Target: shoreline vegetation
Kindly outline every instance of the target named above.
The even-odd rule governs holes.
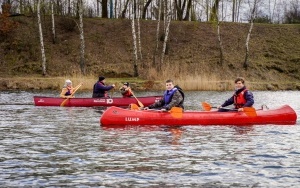
[[[142,59],[135,63],[133,52],[131,22],[125,19],[84,18],[85,44],[85,62],[86,74],[81,74],[79,31],[74,21],[70,22],[68,18],[57,16],[56,43],[52,43],[51,26],[51,20],[49,16],[45,16],[43,21],[47,73],[43,76],[41,57],[41,52],[36,21],[34,17],[11,17],[18,25],[13,32],[8,33],[2,40],[0,44],[0,90],[61,90],[66,79],[70,79],[75,86],[81,82],[85,84],[79,89],[92,91],[93,86],[100,76],[106,76],[106,84],[115,84],[117,90],[125,82],[130,82],[133,90],[140,91],[165,90],[165,80],[171,79],[186,91],[232,91],[234,87],[234,79],[241,76],[245,78],[247,87],[252,90],[300,90],[300,43],[300,24],[254,24],[249,44],[249,64],[247,68],[243,67],[245,56],[245,43],[250,23],[230,23],[224,22],[220,23],[223,48],[224,62],[220,62],[220,48],[217,38],[217,27],[211,22],[186,22],[172,21],[170,25],[170,34],[168,40],[167,50],[164,55],[163,61],[160,62],[163,43],[161,39],[156,43],[156,34],[157,22],[150,20],[141,20],[141,31]],[[155,44],[159,45],[158,54],[154,55]],[[138,77],[133,73],[136,67],[138,71]],[[161,70],[154,66],[161,63]],[[162,30],[158,36],[163,36]]]
[[[45,90],[56,90],[60,91],[64,84],[66,79],[70,79],[75,86],[82,82],[84,83],[79,90],[85,91],[92,90],[94,83],[99,79],[94,77],[44,77],[40,76],[32,77],[30,76],[26,77],[15,76],[11,77],[0,77],[0,91],[14,91]],[[183,79],[185,80],[180,79],[176,80],[173,79],[176,84],[183,88],[184,91],[230,91],[234,89],[234,85],[233,80],[215,80],[208,78],[198,77],[200,78]],[[136,91],[156,91],[165,90],[165,80],[158,81],[160,80],[153,81],[130,77],[124,78],[112,78],[106,77],[106,84],[111,85],[112,83],[116,85],[115,89],[119,89],[123,84],[125,82],[129,82],[132,89]],[[300,82],[252,82],[246,80],[246,85],[248,89],[255,90],[269,90],[273,91],[284,90],[300,90]]]

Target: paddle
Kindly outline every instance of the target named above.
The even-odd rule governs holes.
[[[82,83],[79,84],[79,85],[75,87],[73,92],[70,96],[70,97],[65,99],[61,104],[60,106],[63,107],[68,100],[68,99],[72,98],[72,97],[75,93],[82,85]]]
[[[130,88],[130,90],[133,96],[137,101],[139,105],[139,106],[143,108],[144,107],[143,103],[139,101],[132,91]]]
[[[176,118],[181,118],[183,113],[183,109],[179,107],[173,107],[168,111],[164,111],[166,112],[170,112],[173,117]],[[130,109],[133,110],[140,110],[140,109],[137,104],[132,103],[131,105],[130,103]],[[150,109],[150,110],[159,111],[161,110]]]
[[[244,106],[243,111],[247,116],[257,116],[255,108],[251,107],[245,107]],[[217,107],[211,106],[210,104],[206,102],[202,102],[202,107],[204,110],[205,111],[210,111],[212,107],[213,108],[219,108]],[[223,108],[221,109],[226,109],[234,111],[237,111],[237,109],[230,109],[221,107]]]

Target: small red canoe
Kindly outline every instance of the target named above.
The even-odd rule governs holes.
[[[129,104],[135,103],[133,104],[138,104],[136,99],[134,98],[113,97],[115,98],[75,98],[67,99],[67,100],[64,104],[65,107],[97,107],[101,106],[105,107],[110,106],[129,107]],[[34,104],[37,106],[60,106],[65,99],[63,98],[56,97],[52,97],[34,96]],[[144,106],[148,106],[161,99],[161,96],[147,96],[145,97],[137,97],[137,98]]]
[[[165,125],[172,126],[195,125],[263,125],[267,124],[290,125],[296,124],[297,116],[295,111],[288,105],[285,105],[281,107],[276,109],[262,110],[255,110],[254,108],[254,113],[240,112],[226,112],[208,111],[204,111],[166,112],[150,110],[136,110],[124,109],[112,106],[105,111],[100,118],[100,124],[103,126],[109,126],[134,125]]]

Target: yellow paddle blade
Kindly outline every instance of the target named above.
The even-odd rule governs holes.
[[[133,103],[131,104],[130,105],[130,109],[133,110],[140,110],[138,106],[139,105],[137,105]]]
[[[204,111],[210,111],[212,107],[211,106],[210,104],[206,102],[202,102],[202,107]]]
[[[182,118],[183,114],[183,109],[179,107],[173,107],[168,111],[171,113],[172,117],[177,118]]]

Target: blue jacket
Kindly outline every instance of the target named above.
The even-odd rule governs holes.
[[[99,81],[95,83],[93,89],[93,93],[92,97],[95,98],[108,97],[107,92],[108,91],[112,89],[113,88],[115,87],[111,86],[107,86],[102,82]]]

